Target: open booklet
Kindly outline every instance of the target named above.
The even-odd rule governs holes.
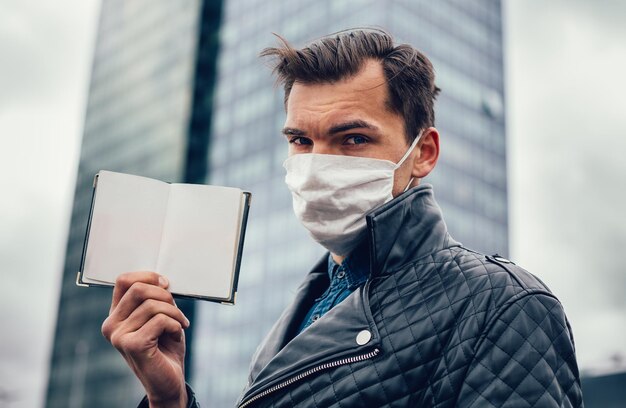
[[[81,286],[112,286],[120,273],[135,271],[154,271],[167,277],[171,283],[169,289],[173,294],[230,304],[234,304],[251,194],[236,188],[193,184],[172,184],[153,179],[102,170],[95,176],[92,202],[80,270],[77,277],[77,284]]]

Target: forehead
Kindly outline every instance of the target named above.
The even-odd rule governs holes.
[[[379,61],[370,60],[364,64],[363,68],[354,76],[331,83],[303,83],[295,82],[290,92],[287,107],[287,126],[322,126],[332,121],[351,119],[362,119],[375,122],[381,126],[386,120],[397,120],[399,116],[388,109],[388,90],[382,66]]]

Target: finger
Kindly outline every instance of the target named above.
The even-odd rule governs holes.
[[[112,297],[111,310],[115,308],[123,296],[132,285],[137,282],[141,282],[164,288],[167,288],[169,284],[167,278],[154,272],[146,271],[140,272],[130,272],[119,275],[116,280]]]
[[[147,341],[149,345],[156,345],[161,337],[164,335],[170,335],[171,338],[178,342],[183,341],[184,339],[184,333],[181,324],[176,320],[164,314],[157,314],[149,320],[139,329],[135,332],[133,336],[136,336],[138,341]]]
[[[180,309],[169,303],[152,299],[148,299],[132,312],[128,318],[124,321],[122,331],[125,332],[133,332],[138,330],[154,317],[159,314],[162,314],[174,319],[180,323],[183,328],[188,328],[190,323]]]
[[[170,292],[160,287],[159,287],[141,282],[136,282],[128,289],[115,308],[111,313],[111,317],[116,321],[122,321],[128,318],[130,314],[147,300],[150,299],[175,305],[174,300]]]
[[[184,335],[183,330],[179,322],[163,314],[158,314],[153,317],[137,331],[129,333],[117,333],[111,338],[111,343],[123,354],[130,356],[132,360],[138,361],[147,355],[152,355],[153,350],[158,346],[159,338],[164,335],[168,335],[172,336],[176,339],[182,339]]]
[[[118,336],[127,334],[136,330],[153,316],[160,312],[165,311],[165,306],[169,305],[177,311],[170,310],[169,314],[178,318],[185,327],[189,327],[189,323],[182,313],[177,309],[171,293],[164,289],[153,285],[140,282],[136,282],[128,290],[119,302],[116,308],[112,310],[110,314],[103,323],[101,329],[102,333],[110,342],[114,335]],[[134,313],[133,324],[127,324],[126,320]],[[147,301],[148,303],[139,312],[135,313],[137,309],[142,307]],[[163,305],[157,307],[153,302],[160,303]]]

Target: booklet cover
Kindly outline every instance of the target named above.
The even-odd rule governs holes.
[[[234,304],[251,194],[236,188],[206,185],[168,183],[149,178],[101,170],[95,177],[92,203],[77,284],[81,286],[113,286],[116,278],[121,273],[135,271],[154,271],[167,277],[171,283],[169,289],[173,294],[230,304]]]

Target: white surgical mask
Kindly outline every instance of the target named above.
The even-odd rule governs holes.
[[[359,244],[366,231],[365,213],[391,200],[395,170],[401,166],[416,146],[423,132],[421,132],[398,163],[387,160],[351,156],[309,153],[305,154],[296,154],[288,158],[283,165],[287,172],[285,181],[292,194],[294,211],[296,215],[314,239],[332,253],[341,256],[346,256]],[[412,178],[405,188],[405,192],[413,180]]]

